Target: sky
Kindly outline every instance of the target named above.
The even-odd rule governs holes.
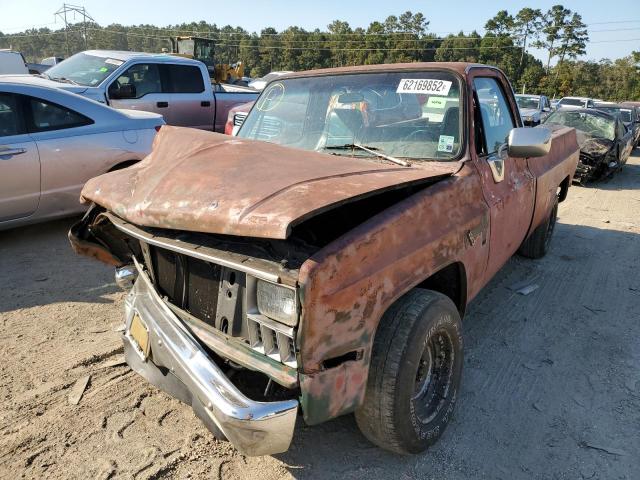
[[[102,26],[115,22],[126,25],[153,24],[158,26],[202,20],[222,26],[227,24],[258,32],[267,25],[281,30],[289,26],[298,26],[307,30],[324,29],[334,19],[346,20],[353,27],[365,27],[374,20],[383,20],[390,15],[398,15],[406,11],[422,12],[430,22],[429,30],[441,37],[451,32],[469,32],[475,29],[482,33],[484,22],[504,8],[513,14],[525,6],[546,10],[557,2],[582,15],[584,23],[589,26],[590,38],[585,59],[619,58],[630,54],[632,50],[640,51],[640,17],[639,0],[617,0],[611,2],[600,0],[537,0],[533,1],[505,0],[480,1],[476,0],[424,0],[420,1],[398,0],[319,0],[313,1],[295,0],[236,0],[232,1],[194,0],[168,1],[152,0],[72,0],[71,3],[85,7],[88,13]],[[54,14],[62,5],[62,1],[50,0],[0,0],[0,32],[13,33],[32,27],[46,26],[52,29],[61,28],[61,20],[54,24]],[[544,57],[542,52],[531,52],[540,58]]]

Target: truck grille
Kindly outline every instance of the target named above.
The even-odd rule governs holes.
[[[244,112],[239,112],[234,115],[233,121],[233,125],[236,126],[241,126],[246,118],[248,114]]]
[[[149,251],[153,266],[153,270],[156,286],[160,294],[166,296],[171,303],[187,311],[197,318],[209,324],[214,325],[216,314],[221,276],[221,267],[192,257],[178,254],[168,250],[150,246]]]

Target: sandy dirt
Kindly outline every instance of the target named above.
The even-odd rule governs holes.
[[[471,305],[464,323],[466,356],[462,392],[453,421],[438,444],[422,456],[401,457],[376,449],[363,438],[350,415],[311,429],[300,422],[290,451],[285,454],[256,458],[242,457],[228,443],[216,441],[186,406],[150,386],[123,364],[118,331],[124,294],[113,284],[112,269],[73,254],[65,238],[71,219],[0,233],[0,478],[194,478],[258,478],[264,480],[285,478],[504,479],[640,479],[640,162],[638,152],[619,175],[589,188],[573,187],[562,206],[550,254],[540,262],[514,257]],[[77,406],[69,403],[69,397],[90,375],[90,380]],[[514,292],[513,287],[534,284],[539,288],[525,296]]]

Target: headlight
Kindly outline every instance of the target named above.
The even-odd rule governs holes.
[[[527,122],[531,122],[533,121],[533,117],[531,116],[525,116],[524,121]]]
[[[272,319],[286,324],[290,326],[295,326],[297,322],[297,314],[296,295],[295,290],[261,280],[257,280],[257,307],[259,312],[263,315]]]

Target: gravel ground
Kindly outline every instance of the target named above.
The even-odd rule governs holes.
[[[471,305],[464,323],[466,356],[463,384],[456,414],[440,442],[422,456],[399,457],[372,447],[358,431],[352,415],[312,428],[299,424],[289,453],[252,459],[239,454],[228,443],[216,441],[192,414],[191,409],[150,386],[123,364],[118,331],[124,295],[113,284],[111,269],[73,254],[65,238],[71,219],[0,233],[0,478],[259,478],[263,480],[286,478],[371,478],[636,479],[640,476],[640,158],[637,152],[619,175],[588,188],[573,187],[562,206],[550,254],[539,262],[514,257]],[[78,405],[68,403],[75,386],[82,386],[89,375],[88,385]],[[525,296],[513,292],[514,285],[535,284],[539,288]]]

